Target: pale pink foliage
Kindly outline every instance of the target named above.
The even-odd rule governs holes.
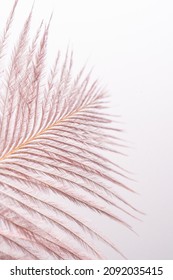
[[[121,254],[114,243],[82,215],[83,206],[102,214],[104,224],[105,216],[121,223],[129,228],[131,227],[116,214],[117,209],[133,217],[129,210],[137,211],[117,193],[117,188],[121,187],[130,190],[127,186],[122,183],[119,177],[125,178],[125,170],[112,161],[103,154],[101,150],[107,150],[115,155],[120,152],[115,148],[121,146],[118,135],[120,129],[112,122],[112,118],[101,110],[105,106],[104,102],[105,92],[99,86],[97,81],[90,82],[90,73],[84,76],[84,67],[76,78],[72,80],[73,53],[67,50],[64,62],[60,63],[60,53],[58,53],[55,63],[46,80],[43,74],[46,70],[45,64],[49,26],[43,28],[43,22],[39,27],[30,47],[28,41],[32,12],[31,11],[24,25],[13,53],[3,94],[0,95],[0,245],[0,259],[104,259],[94,239],[98,239],[114,249]],[[12,23],[17,2],[16,0],[8,21],[0,45],[0,58],[4,55],[10,27]],[[74,204],[79,208],[78,215],[69,207]],[[117,202],[121,201],[122,206]]]

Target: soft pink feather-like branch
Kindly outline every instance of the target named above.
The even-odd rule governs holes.
[[[88,221],[82,211],[88,209],[102,216],[103,222],[107,217],[113,220],[116,227],[119,223],[132,230],[127,221],[128,217],[136,218],[137,211],[125,198],[120,196],[118,192],[121,188],[133,192],[122,180],[128,179],[128,173],[113,160],[103,154],[107,151],[114,155],[115,160],[117,155],[123,154],[121,150],[124,146],[119,135],[121,130],[111,116],[104,112],[106,92],[99,85],[98,81],[91,81],[91,72],[85,75],[85,67],[82,68],[77,77],[73,78],[73,53],[67,49],[64,60],[58,51],[53,67],[48,72],[46,68],[46,58],[50,21],[45,28],[42,21],[30,45],[28,38],[33,10],[30,11],[13,52],[5,87],[2,87],[4,93],[0,97],[0,231],[0,259],[101,259],[105,258],[96,241],[102,242],[124,257],[112,240],[103,233],[98,230],[92,221]],[[16,0],[8,20],[0,45],[0,58],[5,51],[5,45],[8,41],[8,36],[12,23],[17,2]],[[123,219],[119,213],[124,213],[127,219]],[[4,77],[0,76],[2,82]]]

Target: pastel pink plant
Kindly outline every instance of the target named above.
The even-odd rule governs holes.
[[[86,75],[84,66],[76,77],[72,79],[73,53],[67,50],[63,63],[59,52],[52,68],[48,73],[46,67],[46,58],[49,24],[46,27],[41,23],[30,45],[28,41],[32,12],[31,11],[16,43],[8,70],[1,69],[0,87],[0,259],[104,259],[96,240],[102,242],[122,255],[114,242],[110,240],[108,236],[98,230],[94,223],[85,217],[84,208],[97,212],[102,216],[103,224],[106,216],[115,221],[121,223],[130,228],[126,222],[118,216],[117,211],[123,211],[125,215],[132,215],[131,211],[137,211],[125,199],[118,194],[119,187],[131,191],[121,180],[126,177],[126,172],[102,151],[107,151],[115,156],[119,153],[120,143],[119,136],[120,130],[111,116],[104,111],[106,94],[97,81],[91,82],[90,73]],[[0,42],[0,60],[4,57],[10,30],[18,1],[16,0],[8,20]]]

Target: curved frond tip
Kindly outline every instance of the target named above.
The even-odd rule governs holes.
[[[117,119],[113,121],[111,116],[104,113],[104,101],[106,94],[97,81],[91,82],[91,73],[85,75],[84,67],[76,77],[72,79],[73,53],[67,50],[63,63],[59,52],[50,71],[46,70],[46,59],[49,25],[44,28],[41,23],[30,45],[28,41],[32,10],[25,23],[11,56],[11,63],[8,67],[8,72],[3,71],[4,76],[1,75],[0,104],[0,245],[0,259],[104,259],[105,257],[99,248],[101,242],[116,251],[119,255],[123,256],[116,245],[85,215],[86,211],[94,211],[97,215],[101,215],[103,223],[108,218],[115,222],[116,227],[119,223],[130,229],[130,225],[122,218],[121,213],[128,217],[134,217],[137,210],[117,193],[121,189],[133,191],[122,182],[129,174],[106,155],[106,151],[112,154],[114,158],[121,153],[120,149],[123,145],[119,136],[120,130]],[[16,1],[8,20],[4,33],[0,42],[0,64],[3,57],[16,6],[18,1]]]

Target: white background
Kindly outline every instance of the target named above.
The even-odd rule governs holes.
[[[141,195],[130,197],[134,205],[146,213],[142,223],[134,221],[133,226],[139,236],[124,231],[116,232],[112,229],[112,238],[117,235],[121,249],[129,259],[173,259],[173,138],[173,6],[172,1],[150,0],[91,0],[35,0],[33,19],[33,26],[37,26],[43,17],[46,22],[54,10],[50,33],[50,56],[59,49],[64,51],[68,43],[73,48],[75,55],[75,64],[80,67],[87,61],[89,66],[95,66],[94,75],[99,78],[102,84],[106,84],[111,96],[111,105],[113,113],[121,113],[124,131],[124,137],[128,142],[130,147],[127,152],[129,157],[122,159],[121,164],[134,173],[133,177],[137,182],[130,185]],[[32,4],[30,0],[21,0],[16,15],[16,26],[20,27]],[[10,0],[0,0],[0,7],[1,21],[5,20],[14,1]]]

